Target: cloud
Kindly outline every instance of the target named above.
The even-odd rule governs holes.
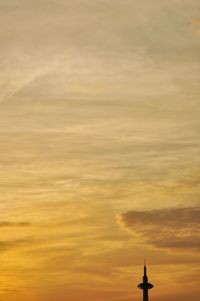
[[[28,227],[32,224],[30,223],[25,221],[23,222],[16,222],[4,221],[0,221],[0,228],[7,227]]]
[[[28,246],[33,244],[34,240],[35,239],[31,238],[27,237],[27,238],[15,240],[7,241],[0,241],[0,252],[7,251],[11,249],[14,249],[19,247],[23,247],[28,245]]]
[[[200,249],[200,232],[199,228],[200,220],[199,218],[200,214],[200,207],[194,207],[192,208],[179,208],[163,209],[147,211],[131,211],[121,214],[118,218],[119,223],[127,229],[134,235],[136,236],[146,244],[146,243],[155,247],[159,248],[176,249],[180,250],[189,249]]]

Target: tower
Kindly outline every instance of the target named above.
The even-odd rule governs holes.
[[[152,284],[148,282],[147,272],[146,263],[144,266],[144,271],[143,282],[138,285],[138,289],[139,288],[143,290],[143,301],[148,301],[148,290],[154,287],[153,286]]]

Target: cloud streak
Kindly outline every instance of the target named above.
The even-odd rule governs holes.
[[[27,221],[21,222],[16,222],[4,221],[0,221],[0,228],[9,227],[28,227],[32,225],[30,222],[25,222]]]

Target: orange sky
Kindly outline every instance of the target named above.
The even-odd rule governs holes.
[[[136,286],[142,280],[143,260],[147,258],[149,279],[155,286],[150,295],[151,301],[198,301],[199,292],[199,261],[200,237],[199,228],[200,206],[200,141],[199,136],[200,120],[199,86],[200,74],[199,54],[200,46],[199,30],[200,2],[193,0],[146,1],[124,0],[55,0],[0,0],[0,153],[1,179],[0,216],[0,301],[142,301],[142,293]]]

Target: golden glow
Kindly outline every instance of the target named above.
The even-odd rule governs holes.
[[[151,300],[196,301],[199,294],[199,227],[200,167],[199,154],[200,148],[199,131],[200,121],[199,54],[200,38],[193,32],[199,29],[200,4],[195,0],[149,1],[118,0],[104,1],[83,0],[64,1],[30,0],[14,1],[0,0],[0,39],[1,43],[0,70],[0,162],[1,171],[0,228],[0,301],[72,301],[141,300],[141,292],[136,288],[142,277],[143,257],[147,258],[150,280],[156,286],[151,292]]]

